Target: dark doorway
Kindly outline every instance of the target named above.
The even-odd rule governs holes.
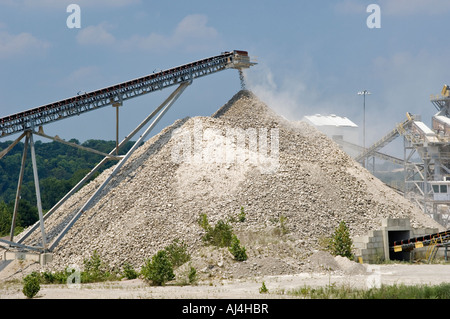
[[[411,237],[410,236],[410,231],[388,231],[388,235],[389,247],[393,247],[394,241],[406,240]],[[389,251],[389,259],[391,260],[410,261],[411,256],[410,251],[405,251],[403,250],[400,252]]]

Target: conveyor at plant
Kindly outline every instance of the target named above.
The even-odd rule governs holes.
[[[445,260],[447,260],[447,255],[448,245],[450,245],[450,230],[445,231],[432,234],[415,237],[399,240],[393,242],[392,246],[390,246],[390,250],[395,252],[410,251],[416,248],[428,247],[426,254],[426,258],[429,261],[433,260],[437,253],[439,247],[445,247]]]

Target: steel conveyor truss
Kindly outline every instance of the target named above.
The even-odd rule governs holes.
[[[16,133],[32,129],[39,126],[80,114],[109,105],[120,105],[126,100],[172,86],[191,81],[198,78],[230,68],[240,69],[250,67],[256,63],[250,62],[247,52],[234,50],[236,51],[226,52],[216,56],[204,59],[148,75],[132,80],[108,87],[87,93],[82,93],[72,97],[1,118],[0,119],[0,137],[4,137]]]

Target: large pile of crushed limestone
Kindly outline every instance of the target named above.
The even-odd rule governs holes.
[[[387,187],[343,152],[335,143],[306,123],[292,122],[280,117],[249,91],[240,91],[211,117],[198,117],[179,120],[139,147],[129,161],[103,191],[91,209],[85,212],[60,242],[54,253],[53,262],[46,267],[59,271],[74,263],[83,267],[83,263],[96,249],[105,263],[113,267],[121,267],[125,261],[139,268],[150,257],[176,239],[185,241],[192,255],[192,263],[204,276],[220,276],[224,278],[254,275],[268,275],[293,273],[309,269],[312,255],[318,250],[321,238],[331,235],[341,220],[346,222],[353,236],[365,235],[369,230],[379,229],[383,218],[410,217],[412,227],[439,227],[435,222],[402,197]],[[197,222],[201,213],[206,213],[211,224],[234,217],[233,229],[246,249],[249,259],[245,262],[234,261],[228,250],[205,246],[201,239],[204,232]],[[46,221],[49,242],[90,196],[105,178],[110,169],[84,187]],[[40,234],[36,232],[26,243],[38,242]],[[237,220],[242,206],[245,213],[245,222]]]

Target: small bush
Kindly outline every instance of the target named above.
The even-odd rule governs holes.
[[[126,262],[125,262],[123,266],[123,276],[128,279],[136,279],[138,276],[138,272],[134,269],[132,265]]]
[[[262,282],[262,286],[261,287],[260,286],[259,293],[263,294],[261,293],[268,293],[268,290],[265,284],[265,282]]]
[[[195,268],[191,266],[190,265],[188,276],[189,282],[190,284],[194,284],[197,280],[197,273]]]
[[[331,245],[331,253],[336,256],[341,256],[349,258],[352,258],[352,245],[353,245],[349,230],[345,222],[341,221],[339,225],[336,229],[332,238]]]
[[[40,288],[40,277],[38,273],[34,272],[33,272],[25,277],[24,277],[23,281],[24,285],[22,291],[24,295],[28,298],[32,298],[39,292]]]
[[[187,251],[187,246],[182,240],[181,242],[177,239],[175,239],[171,244],[166,247],[165,248],[165,252],[166,250],[169,259],[172,264],[173,267],[178,267],[190,260],[191,258],[190,254]]]
[[[246,248],[240,245],[240,242],[236,235],[233,235],[232,238],[231,245],[229,248],[229,250],[236,260],[240,261],[244,261],[247,260]]]
[[[172,280],[176,277],[173,272],[173,267],[168,256],[167,255],[167,251],[163,250],[159,250],[151,259],[148,259],[142,269],[141,268],[141,273],[145,279],[151,281],[155,285],[159,286],[163,285],[168,281]]]
[[[40,276],[40,282],[42,282],[44,284],[50,284],[55,282],[55,277],[53,273],[49,272],[42,272]]]
[[[81,274],[81,282],[85,283],[92,282],[100,282],[108,280],[113,280],[118,278],[112,274],[109,270],[107,266],[103,263],[98,252],[95,249],[92,255],[89,259],[84,259],[84,270]]]
[[[244,222],[246,219],[246,215],[245,213],[244,208],[245,207],[241,206],[240,211],[239,217],[238,217],[240,222]]]
[[[178,275],[178,280],[177,284],[183,286],[188,285],[192,285],[196,283],[198,278],[196,269],[189,263],[189,265],[187,265],[183,266],[183,271],[181,271]]]
[[[204,214],[201,214],[198,222],[199,222],[200,227],[206,231],[208,231],[210,229],[210,225],[206,214],[202,213]]]
[[[219,247],[226,247],[230,246],[233,233],[232,232],[232,227],[227,223],[221,220],[219,220],[213,228],[210,224],[207,219],[206,214],[202,214],[200,218],[199,224],[206,232],[202,239],[206,244],[213,245]]]
[[[287,227],[286,225],[287,217],[283,215],[281,215],[279,219],[280,221],[280,227],[282,235],[284,235],[288,233],[289,232]]]

